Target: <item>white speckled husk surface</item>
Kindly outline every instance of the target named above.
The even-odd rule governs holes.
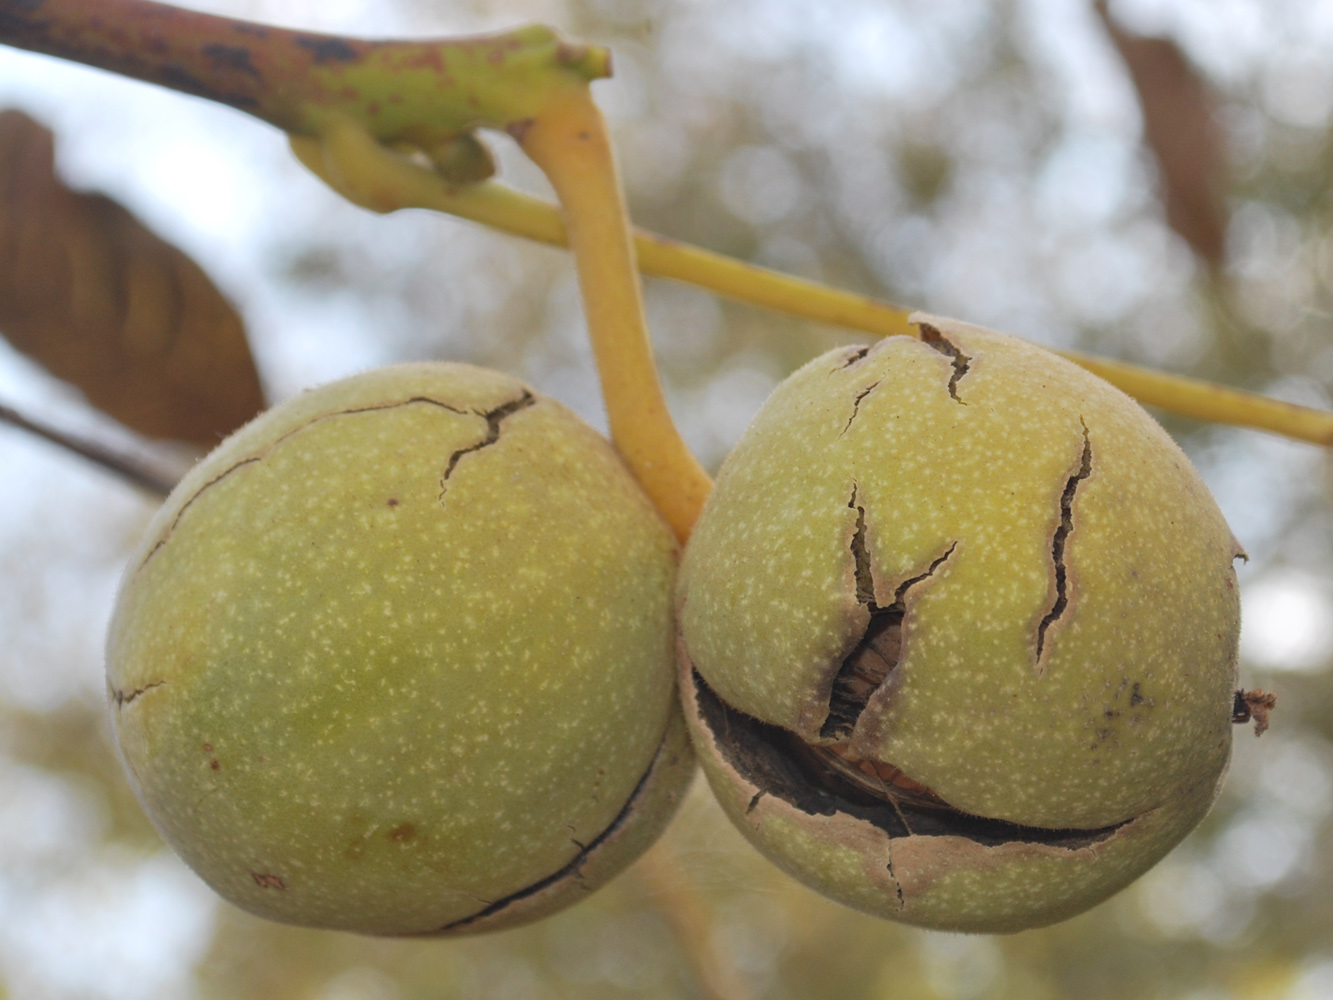
[[[1240,608],[1232,563],[1239,549],[1206,488],[1179,448],[1138,405],[1102,380],[1032,345],[956,321],[919,316],[968,358],[961,374],[952,357],[912,337],[888,338],[856,362],[852,350],[833,351],[804,366],[775,391],[728,460],[687,549],[678,584],[681,631],[692,663],[724,703],[819,743],[834,673],[863,635],[870,614],[857,600],[852,540],[862,508],[865,546],[879,607],[891,604],[898,587],[953,550],[928,578],[908,590],[902,657],[857,721],[851,747],[865,757],[892,763],[964,812],[1032,826],[1091,830],[1166,809],[1190,816],[1190,823],[1154,822],[1166,838],[1139,853],[1151,864],[1205,812],[1228,762]],[[1063,555],[1067,606],[1042,630],[1058,596],[1052,549],[1064,491],[1079,468],[1087,442],[1091,472],[1077,483]]]
[[[1139,816],[1102,841],[1077,849],[1020,841],[990,846],[954,836],[891,836],[883,829],[842,811],[814,815],[753,782],[728,765],[721,738],[700,717],[688,659],[684,658],[681,683],[686,703],[686,716],[702,768],[728,817],[760,851],[782,870],[827,896],[862,912],[922,927],[956,932],[1007,933],[1044,925],[1072,917],[1116,893],[1161,859],[1206,813],[1216,793],[1216,781],[1184,789],[1178,800]]]
[[[428,933],[469,918],[577,863],[608,878],[652,841],[693,772],[692,760],[667,733],[675,708],[669,598],[676,554],[672,537],[608,444],[561,405],[541,397],[505,416],[489,445],[486,414],[523,397],[527,387],[506,376],[462,365],[433,364],[382,369],[301,395],[235,433],[187,477],[156,516],[127,573],[110,630],[107,667],[117,739],[140,800],[163,835],[218,892],[254,913],[292,922],[389,934]],[[594,886],[569,871],[579,893],[550,886],[511,913],[529,920]],[[592,866],[582,849],[596,843],[604,853]],[[504,926],[508,907],[477,924]]]

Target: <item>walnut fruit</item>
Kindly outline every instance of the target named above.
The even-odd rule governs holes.
[[[384,368],[306,393],[270,411],[228,439],[185,478],[153,521],[124,579],[109,634],[108,677],[115,733],[135,790],[154,824],[190,865],[223,896],[256,914],[287,922],[395,936],[485,930],[533,919],[580,898],[630,863],[664,828],[694,769],[675,694],[670,599],[677,550],[671,534],[606,442],[565,408],[501,374],[455,363]]]
[[[1242,553],[1208,491],[1179,448],[1137,404],[1099,379],[1035,346],[960,322],[917,316],[922,338],[892,337],[869,349],[838,349],[811,362],[778,387],[730,456],[686,551],[678,583],[679,655],[686,714],[705,772],[730,817],[761,851],[797,878],[852,907],[924,927],[1003,933],[1074,916],[1120,889],[1160,859],[1208,810],[1229,761],[1239,615],[1233,560]]]

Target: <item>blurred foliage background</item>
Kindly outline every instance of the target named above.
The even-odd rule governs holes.
[[[614,126],[635,221],[665,234],[809,277],[1006,330],[1048,345],[1078,347],[1327,407],[1333,383],[1333,6],[1314,0],[1036,0],[213,0],[188,6],[304,28],[379,36],[474,32],[539,20],[613,47],[617,76],[594,87]],[[1244,568],[1243,684],[1279,691],[1274,727],[1260,742],[1242,729],[1223,799],[1203,827],[1140,883],[1088,914],[1057,927],[998,939],[921,932],[858,916],[799,888],[744,846],[700,786],[648,861],[579,907],[533,927],[475,940],[394,942],[275,927],[220,902],[161,845],[128,792],[107,733],[100,638],[123,561],[157,501],[96,467],[10,426],[0,428],[0,981],[19,998],[284,998],[352,1000],[695,997],[703,992],[684,950],[691,934],[707,940],[753,998],[1108,998],[1328,1000],[1333,997],[1333,524],[1326,453],[1264,434],[1166,421],[1208,480],[1252,560]],[[54,132],[59,181],[114,198],[146,226],[32,180],[33,155],[0,150],[0,334],[0,403],[179,473],[199,446],[140,438],[96,407],[153,436],[116,380],[155,364],[160,386],[199,365],[171,345],[187,325],[230,358],[210,379],[255,397],[232,329],[242,319],[267,399],[376,364],[419,357],[467,360],[515,372],[604,427],[570,262],[563,254],[422,212],[379,218],[342,203],[294,164],[280,134],[233,111],[46,58],[0,49],[0,107],[21,109]],[[715,468],[777,380],[815,354],[858,336],[740,307],[678,285],[648,281],[647,306],[670,398],[688,442]],[[540,193],[543,181],[503,137],[493,137],[506,179]],[[110,352],[88,374],[60,368],[72,331]],[[197,283],[192,257],[235,305],[239,320]],[[63,212],[61,227],[22,214],[44,198]],[[60,271],[60,260],[95,260],[92,279]],[[145,235],[149,229],[185,252],[183,264]]]

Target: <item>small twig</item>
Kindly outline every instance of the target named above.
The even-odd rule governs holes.
[[[750,1000],[752,992],[742,980],[733,965],[716,949],[707,904],[695,883],[682,868],[666,837],[662,838],[636,864],[634,871],[673,932],[681,952],[690,965],[699,986],[708,1000]]]
[[[99,443],[82,439],[47,425],[35,421],[0,403],[0,421],[46,440],[80,456],[117,475],[143,490],[162,498],[166,497],[175,485],[175,478],[162,471],[153,469],[136,459]]]

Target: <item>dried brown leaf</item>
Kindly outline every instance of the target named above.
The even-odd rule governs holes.
[[[1227,219],[1224,194],[1228,168],[1224,139],[1215,114],[1216,98],[1206,83],[1200,78],[1173,40],[1136,35],[1121,28],[1108,13],[1105,2],[1096,3],[1097,10],[1125,64],[1136,89],[1144,123],[1144,140],[1157,161],[1161,182],[1161,192],[1168,223],[1213,268],[1223,262]]]
[[[0,111],[0,330],[13,346],[83,391],[91,403],[141,434],[210,445],[257,413],[265,403],[240,316],[190,257],[154,234],[125,209],[106,196],[72,192],[55,176],[53,134],[20,111]]]

